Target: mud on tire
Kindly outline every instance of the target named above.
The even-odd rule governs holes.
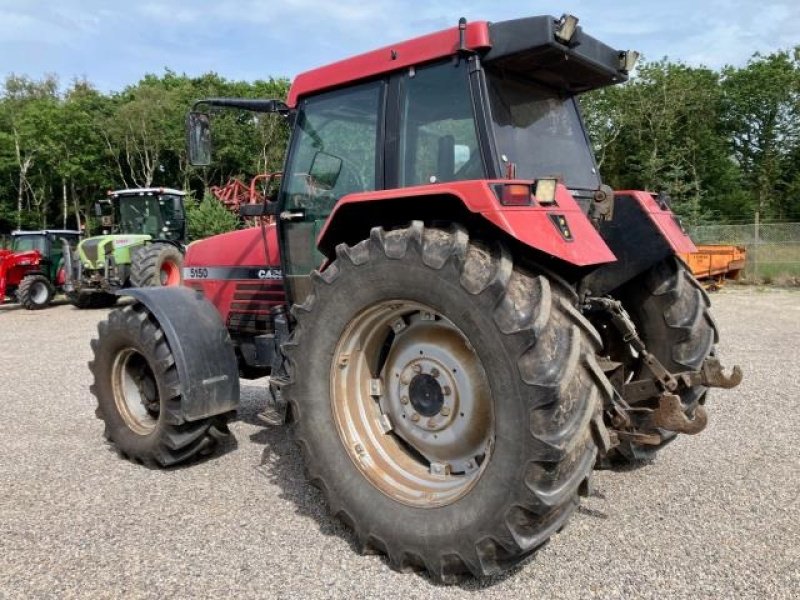
[[[369,238],[352,247],[339,245],[336,259],[323,273],[313,273],[314,292],[294,312],[298,322],[293,339],[285,348],[290,362],[290,383],[283,388],[296,420],[296,439],[302,450],[310,480],[324,492],[332,514],[351,526],[363,551],[384,553],[395,570],[424,569],[435,579],[451,582],[466,572],[480,577],[508,569],[531,554],[563,526],[577,504],[578,493],[588,482],[600,444],[606,447],[607,437],[600,410],[612,389],[593,358],[601,340],[593,328],[573,307],[574,297],[544,277],[517,267],[503,246],[489,248],[470,240],[464,229],[438,230],[415,222],[408,228],[390,231],[374,228]],[[430,308],[463,332],[484,370],[491,396],[492,440],[477,477],[460,494],[434,507],[408,501],[389,487],[381,490],[365,475],[366,466],[358,466],[360,447],[365,465],[378,457],[369,455],[369,443],[346,449],[332,403],[337,368],[364,368],[367,362],[335,355],[341,339],[361,313],[385,302],[409,302]],[[421,459],[409,449],[409,461]]]
[[[130,280],[133,287],[149,287],[181,285],[182,279],[183,255],[178,248],[170,244],[160,243],[152,243],[137,249],[133,252],[131,268]]]
[[[88,365],[95,379],[89,390],[98,400],[96,414],[105,424],[104,435],[123,457],[148,465],[170,466],[211,452],[218,442],[229,436],[226,415],[186,423],[181,416],[181,390],[174,358],[165,336],[158,323],[142,304],[136,303],[113,311],[98,325],[99,337],[90,343],[95,357]]]

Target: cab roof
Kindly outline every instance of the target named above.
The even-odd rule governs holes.
[[[629,74],[620,67],[622,53],[590,36],[578,26],[570,42],[564,42],[555,37],[558,19],[545,15],[498,22],[477,21],[466,24],[464,35],[464,47],[460,48],[459,26],[453,27],[368,52],[302,73],[295,78],[288,94],[287,104],[294,109],[302,97],[421,64],[456,55],[462,51],[479,55],[484,65],[493,65],[506,71],[513,71],[569,93],[579,93],[624,81]]]

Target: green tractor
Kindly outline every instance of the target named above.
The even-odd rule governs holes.
[[[82,240],[75,253],[71,254],[67,268],[70,278],[65,287],[69,299],[77,308],[99,308],[112,306],[119,297],[114,293],[122,288],[137,287],[174,286],[182,284],[182,270],[186,228],[184,201],[185,192],[166,188],[141,188],[110,191],[107,198],[95,203],[95,214],[103,229],[102,234]]]

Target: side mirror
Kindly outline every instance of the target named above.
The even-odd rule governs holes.
[[[210,118],[208,114],[193,111],[188,113],[186,125],[187,141],[189,163],[194,166],[207,166],[211,164],[211,155],[212,151],[211,140]]]
[[[320,188],[330,190],[334,188],[341,172],[343,164],[342,159],[334,155],[321,151],[317,151],[309,168],[309,174],[313,180],[315,185]]]

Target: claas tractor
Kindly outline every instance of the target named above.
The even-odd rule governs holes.
[[[592,38],[568,15],[466,23],[300,74],[293,82],[286,101],[216,98],[201,100],[187,118],[189,153],[194,165],[211,161],[211,120],[210,109],[248,110],[288,119],[292,129],[279,192],[257,208],[245,207],[246,216],[274,215],[275,222],[193,243],[187,251],[184,287],[130,289],[135,302],[109,314],[93,343],[92,386],[107,438],[122,456],[141,463],[170,466],[207,454],[230,434],[227,425],[239,406],[239,378],[270,374],[263,420],[272,425],[291,423],[311,481],[322,489],[331,512],[353,530],[360,550],[386,554],[393,569],[424,569],[435,579],[450,582],[465,574],[484,576],[518,565],[564,526],[582,496],[590,493],[593,468],[599,463],[650,458],[681,433],[696,434],[706,426],[708,388],[736,386],[742,371],[725,372],[714,349],[719,338],[706,295],[676,254],[694,247],[662,197],[641,191],[614,191],[602,184],[577,104],[578,94],[627,80],[634,56]]]
[[[185,192],[166,188],[138,188],[110,191],[108,196],[95,204],[95,216],[102,228],[102,234],[82,240],[75,252],[70,255],[67,271],[70,275],[66,287],[69,299],[77,308],[96,308],[113,306],[118,299],[116,291],[130,287],[177,286],[181,281],[186,225],[184,206]]]
[[[49,306],[56,293],[62,291],[66,280],[66,274],[64,268],[64,247],[68,252],[78,244],[81,232],[70,230],[42,230],[38,231],[12,231],[12,247],[8,250],[0,249],[0,305],[8,298],[14,299],[27,310],[36,310]]]

